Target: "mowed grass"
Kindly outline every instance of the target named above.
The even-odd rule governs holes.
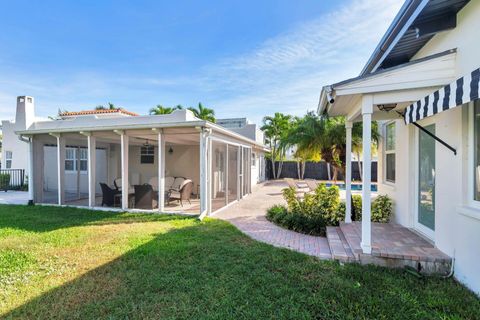
[[[0,206],[0,314],[2,318],[61,319],[244,319],[293,319],[474,319],[480,317],[480,302],[478,298],[452,279],[430,278],[418,279],[402,271],[348,264],[344,266],[257,242],[244,235],[228,223],[213,219],[200,222],[193,218],[173,216],[100,212],[68,208],[48,207]]]

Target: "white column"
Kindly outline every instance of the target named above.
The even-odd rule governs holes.
[[[363,153],[363,165],[362,188],[362,236],[361,245],[363,253],[370,254],[371,252],[371,118],[373,110],[373,102],[372,97],[367,95],[368,96],[363,96],[362,105],[363,133],[362,149]]]
[[[209,137],[207,137],[207,168],[207,215],[210,215],[212,212],[212,160],[213,156],[212,147],[212,139]]]
[[[165,204],[165,141],[163,133],[160,130],[158,133],[158,208],[159,212],[163,212]]]
[[[208,162],[206,158],[207,156],[207,133],[205,128],[202,128],[200,135],[200,217],[201,219],[206,216],[208,211],[207,204],[208,193],[207,180],[207,176],[208,172],[207,168]]]
[[[225,148],[226,152],[225,159],[225,205],[228,205],[229,201],[229,146],[227,143]]]
[[[128,209],[128,205],[129,203],[128,199],[129,191],[129,180],[128,182],[129,170],[128,158],[129,154],[129,137],[123,132],[121,132],[121,166],[122,188],[122,209],[124,210]]]
[[[87,154],[88,167],[88,182],[89,204],[90,207],[95,207],[96,203],[96,139],[91,133],[87,135],[88,155]]]
[[[65,203],[65,192],[64,188],[65,174],[65,151],[66,153],[65,144],[65,138],[64,138],[60,134],[56,135],[57,141],[57,178],[58,200],[58,204],[61,205]]]
[[[345,125],[346,129],[346,163],[345,180],[346,202],[345,223],[351,223],[351,215],[352,211],[351,209],[352,205],[351,200],[351,164],[352,142],[352,126],[353,126],[351,121],[346,121]]]
[[[28,174],[28,191],[29,197],[28,202],[29,206],[34,204],[34,174],[34,159],[33,152],[34,154],[33,147],[34,149],[33,142],[34,136],[32,135],[29,140],[29,153]]]

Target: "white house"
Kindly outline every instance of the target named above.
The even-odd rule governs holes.
[[[251,192],[251,187],[265,179],[264,161],[260,161],[267,150],[263,144],[215,124],[197,118],[188,110],[178,110],[168,115],[140,116],[122,109],[110,110],[96,110],[62,113],[57,121],[34,121],[33,97],[19,97],[18,101],[32,101],[31,108],[25,108],[26,126],[15,131],[18,142],[27,145],[28,151],[25,157],[29,170],[29,198],[32,203],[42,203],[94,207],[105,206],[125,209],[145,209],[166,212],[183,211],[197,213],[203,216],[211,214],[241,199]]]
[[[363,121],[363,145],[370,145],[370,126],[372,120],[381,120],[382,139],[379,150],[379,175],[378,188],[380,194],[387,194],[394,200],[395,208],[394,221],[417,232],[443,252],[453,258],[455,277],[476,292],[480,293],[480,177],[480,110],[479,91],[480,43],[478,33],[480,29],[480,1],[456,0],[407,0],[358,77],[323,87],[320,98],[319,112],[328,112],[331,116],[344,115],[347,119],[347,139],[351,137],[351,122]],[[363,160],[364,164],[363,211],[361,246],[365,254],[371,253],[370,192],[370,148],[364,148]],[[347,173],[352,163],[347,158]]]

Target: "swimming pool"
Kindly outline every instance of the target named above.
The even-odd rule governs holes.
[[[362,184],[352,184],[351,186],[351,190],[354,191],[361,191],[362,189]],[[345,190],[345,183],[337,183],[336,186],[338,186],[341,190]],[[377,185],[376,184],[372,184],[371,187],[371,191],[376,192],[378,191]],[[330,183],[326,183],[327,184],[325,184],[328,188],[336,184]]]

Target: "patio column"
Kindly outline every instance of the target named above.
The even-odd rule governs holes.
[[[129,166],[128,162],[129,150],[129,138],[122,129],[116,133],[120,133],[121,143],[121,172],[122,184],[121,189],[122,195],[122,201],[121,206],[123,210],[127,210],[129,206],[128,198],[129,194],[129,183],[128,179],[129,175]]]
[[[345,223],[352,223],[351,216],[351,211],[352,213],[351,206],[352,206],[351,199],[351,164],[352,142],[352,129],[353,125],[351,121],[346,121],[345,125],[346,129],[346,165],[345,180],[346,202]]]
[[[212,147],[212,140],[208,135],[207,140],[207,180],[207,196],[208,194],[207,201],[207,211],[209,216],[212,212],[212,182],[211,184],[212,178],[212,160],[213,156]]]
[[[34,145],[33,147],[34,142],[33,141],[34,137],[32,134],[29,139],[29,153],[28,174],[28,193],[29,197],[28,201],[28,205],[33,205],[34,203],[34,173],[33,175],[34,169],[34,155],[33,157],[34,150],[33,152]]]
[[[56,138],[57,142],[57,181],[58,205],[62,205],[65,203],[64,180],[65,174],[64,176],[65,170],[65,138],[58,134],[50,133],[50,135]]]
[[[363,138],[362,144],[363,158],[362,192],[362,235],[361,246],[363,253],[370,254],[371,252],[371,119],[373,111],[373,101],[372,96],[366,95],[362,99]]]
[[[163,212],[165,204],[165,140],[163,130],[154,128],[153,130],[158,133],[158,208],[159,212]]]
[[[207,156],[208,158],[208,138],[209,132],[206,128],[202,128],[200,134],[200,219],[203,219],[208,213],[208,196],[209,198],[208,191],[208,162]]]
[[[96,139],[91,133],[87,133],[87,142],[88,152],[87,156],[88,166],[88,182],[89,204],[90,207],[95,207],[96,203],[96,173]]]

